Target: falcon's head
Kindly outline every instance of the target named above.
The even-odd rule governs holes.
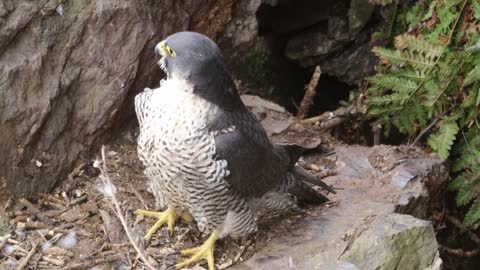
[[[162,57],[158,64],[167,75],[167,79],[177,79],[184,80],[193,86],[193,93],[203,97],[219,105],[228,106],[238,103],[239,98],[233,82],[229,75],[221,52],[218,46],[209,38],[201,34],[193,32],[178,32],[168,37],[156,45],[154,52]]]
[[[217,45],[209,38],[201,34],[193,32],[178,32],[168,37],[156,45],[155,49],[155,53],[163,58],[159,61],[160,66],[166,73],[169,78],[173,78],[190,80],[198,74],[204,75],[214,72],[218,72],[219,69],[224,70],[225,68],[223,57],[221,52]]]

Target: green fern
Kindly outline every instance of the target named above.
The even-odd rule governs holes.
[[[465,217],[464,224],[477,227],[480,223],[480,68],[480,46],[478,30],[480,26],[480,3],[476,0],[427,0],[417,2],[414,7],[402,14],[398,14],[397,24],[403,27],[407,25],[414,33],[401,33],[394,38],[393,48],[376,47],[373,51],[380,59],[378,74],[368,79],[371,86],[366,92],[366,101],[369,114],[375,116],[383,123],[387,132],[392,124],[413,139],[420,135],[428,147],[442,159],[450,159],[452,163],[452,171],[456,176],[449,188],[457,192],[457,205],[471,205]]]
[[[466,214],[464,220],[465,225],[467,225],[471,226],[475,229],[477,229],[479,227],[480,223],[480,199],[476,199],[469,210]]]
[[[463,83],[465,87],[466,86],[467,86],[479,80],[480,80],[480,64],[479,64],[474,67],[466,76]]]
[[[428,145],[437,153],[440,158],[445,159],[449,157],[450,150],[456,138],[459,128],[455,118],[449,117],[441,121],[439,130],[435,133],[431,134],[428,140]]]

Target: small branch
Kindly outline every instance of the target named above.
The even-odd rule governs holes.
[[[12,235],[8,234],[4,236],[3,237],[0,242],[0,250],[1,252],[8,241],[11,236]]]
[[[297,116],[299,119],[303,119],[307,116],[310,109],[314,101],[314,98],[316,94],[316,89],[321,75],[321,71],[320,66],[316,66],[315,70],[313,74],[310,82],[306,91],[303,99],[298,110]]]
[[[380,145],[381,138],[381,134],[382,126],[379,124],[375,124],[372,128],[373,135],[374,139],[374,143],[373,143],[376,147],[376,145]]]
[[[412,143],[408,146],[412,146],[416,144],[420,139],[424,135],[433,127],[444,114],[444,113],[437,117],[423,130],[422,130]]]
[[[321,129],[330,129],[339,125],[346,120],[351,118],[359,114],[364,114],[366,111],[366,107],[363,102],[363,96],[361,95],[347,107],[341,107],[336,110],[332,112],[326,112],[321,115],[302,120],[299,122],[302,124],[314,124]]]
[[[62,270],[79,270],[88,269],[96,265],[104,264],[122,260],[124,259],[124,256],[120,254],[116,254],[103,258],[95,258],[95,259],[80,263],[73,264],[63,268],[60,269]],[[156,268],[151,268],[154,269]]]
[[[152,270],[155,270],[155,267],[151,265],[145,257],[140,249],[132,237],[130,231],[123,215],[122,210],[118,201],[116,198],[115,194],[110,194],[111,196],[104,196],[110,201],[109,205],[115,213],[119,219],[126,233],[127,237],[137,253],[148,268]],[[107,172],[106,160],[105,155],[105,146],[102,146],[101,150],[103,167],[101,170],[102,175],[101,179],[104,185],[104,186],[108,186],[113,187],[113,183],[111,181]],[[113,208],[112,203],[114,206]]]
[[[17,270],[22,270],[26,268],[32,256],[33,256],[37,249],[37,244],[35,243],[31,249],[26,256],[26,258],[25,256],[19,265],[18,264]]]
[[[458,248],[459,249],[448,248],[450,247],[441,246],[441,249],[446,252],[450,254],[462,257],[472,257],[476,256],[480,254],[480,248],[475,249],[470,251],[466,251],[462,249]]]
[[[130,178],[128,174],[127,175],[127,183],[131,192],[135,193],[134,194],[141,203],[144,208],[148,210],[149,209],[147,204],[143,197],[140,193],[134,186],[130,181]]]

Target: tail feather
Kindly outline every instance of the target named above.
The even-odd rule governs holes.
[[[295,196],[300,204],[320,204],[329,201],[327,197],[313,188],[307,183],[317,186],[331,193],[336,193],[331,187],[321,180],[314,176],[304,169],[295,165],[304,152],[312,149],[293,144],[291,145],[283,145],[281,146],[289,157],[289,168],[285,180],[285,191]]]
[[[293,185],[289,187],[288,192],[293,195],[295,196],[298,201],[299,205],[316,205],[324,203],[330,200],[327,197],[318,191],[314,189],[304,182],[296,180]]]
[[[297,180],[299,180],[310,183],[316,186],[318,186],[331,193],[336,194],[336,192],[331,187],[321,180],[314,176],[304,169],[298,166],[291,169],[292,174],[294,175]]]
[[[311,187],[308,183],[318,186],[330,192],[335,193],[335,192],[332,188],[322,181],[318,179],[302,168],[298,167],[294,167],[288,171],[285,178],[285,191],[295,196],[300,204],[307,205],[314,205],[323,203],[329,201],[328,197],[323,194],[317,190]]]

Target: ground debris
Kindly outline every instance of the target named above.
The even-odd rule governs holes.
[[[145,269],[126,237],[120,222],[109,206],[103,194],[99,192],[99,170],[93,166],[95,161],[83,160],[52,193],[39,195],[35,200],[13,199],[6,209],[5,214],[9,222],[9,229],[0,239],[0,246],[3,252],[0,258],[0,269],[16,269],[20,266],[24,269],[59,269],[66,270],[98,268],[103,269],[116,269],[123,266],[133,269]],[[146,179],[143,173],[143,167],[137,157],[135,142],[124,137],[120,138],[107,148],[106,160],[108,165],[108,173],[116,189],[116,194],[133,238],[141,239],[154,221],[142,220],[132,214],[134,209],[155,209],[153,196],[147,191]],[[217,269],[222,269],[246,260],[275,236],[288,232],[291,224],[309,214],[307,211],[286,216],[275,216],[259,222],[260,232],[243,239],[227,239],[218,241],[215,251]],[[171,238],[167,232],[167,228],[163,228],[154,235],[149,245],[141,247],[149,263],[160,269],[171,266],[185,259],[177,254],[181,249],[194,247],[205,240],[194,224],[179,223],[175,226],[175,233]],[[308,166],[312,173],[323,174],[326,167],[311,159]],[[190,268],[199,270],[204,269],[200,264]]]

